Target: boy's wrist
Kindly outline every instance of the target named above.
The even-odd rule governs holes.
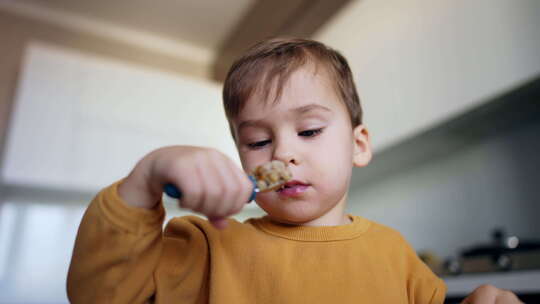
[[[115,226],[120,227],[125,231],[131,233],[144,233],[159,229],[163,223],[165,211],[161,202],[157,203],[153,208],[149,209],[149,208],[133,206],[127,203],[120,195],[120,187],[126,179],[123,179],[101,191],[96,202],[101,214],[107,221]]]
[[[157,197],[156,196],[147,185],[147,183],[143,181],[138,181],[136,176],[131,174],[119,183],[118,188],[118,194],[121,199],[128,205],[134,207],[148,209],[153,209],[160,202],[161,196]]]

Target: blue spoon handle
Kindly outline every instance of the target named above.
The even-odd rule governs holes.
[[[166,184],[164,187],[164,191],[168,196],[176,199],[180,199],[182,196],[182,194],[177,187],[176,187],[172,184]]]
[[[182,195],[182,193],[177,187],[172,184],[169,183],[164,186],[164,192],[170,197],[177,199],[181,199]],[[255,199],[256,195],[259,191],[258,187],[257,187],[255,178],[253,176],[249,175],[248,176],[251,181],[252,181],[253,185],[253,190],[251,195],[248,201],[249,202]]]

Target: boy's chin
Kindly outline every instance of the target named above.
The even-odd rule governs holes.
[[[337,205],[330,205],[324,204],[318,201],[300,200],[293,200],[286,202],[276,202],[272,200],[264,200],[256,201],[257,205],[262,208],[273,221],[286,224],[299,225],[308,224],[322,217],[332,210]]]

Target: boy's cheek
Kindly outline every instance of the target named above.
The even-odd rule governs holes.
[[[241,152],[243,151],[239,151],[239,154],[242,167],[245,172],[249,173],[253,171],[256,167],[257,166],[256,159],[255,161],[253,155],[249,155],[246,153]]]
[[[242,167],[245,172],[250,172],[250,168],[248,164],[245,160],[246,159],[241,156],[243,155],[240,155],[240,159]]]

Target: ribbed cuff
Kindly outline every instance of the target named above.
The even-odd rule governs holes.
[[[116,226],[131,233],[138,234],[145,234],[149,232],[162,229],[165,213],[162,202],[158,203],[154,209],[147,209],[129,206],[118,194],[118,187],[122,180],[121,180],[100,191],[97,198],[100,210],[106,219]]]

